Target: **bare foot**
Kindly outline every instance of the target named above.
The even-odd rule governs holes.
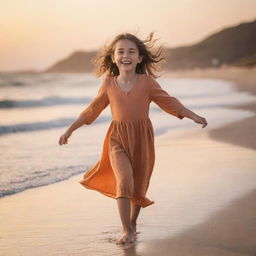
[[[133,243],[135,239],[134,234],[134,232],[133,231],[129,232],[128,231],[124,231],[120,238],[116,241],[116,244],[132,243]]]

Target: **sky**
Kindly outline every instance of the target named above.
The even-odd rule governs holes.
[[[97,50],[105,44],[110,42],[117,34],[125,32],[134,33],[141,39],[145,39],[151,31],[155,31],[155,37],[160,39],[155,44],[170,47],[175,47],[193,44],[200,41],[206,37],[227,27],[236,25],[256,19],[256,0],[250,0],[126,0],[0,0],[0,71],[27,70],[42,70],[50,66],[59,60],[65,58],[78,50],[88,51]]]

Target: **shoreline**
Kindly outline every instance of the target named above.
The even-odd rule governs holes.
[[[218,69],[214,68],[204,69],[198,69],[186,71],[180,71],[170,72],[164,75],[169,78],[194,78],[219,79],[228,81],[234,83],[234,90],[241,91],[256,95],[256,67],[252,68],[223,67]],[[248,110],[254,112],[255,114],[253,117],[246,118],[239,121],[233,122],[215,129],[210,129],[209,134],[212,139],[225,142],[244,147],[247,147],[252,149],[256,149],[256,142],[255,135],[251,132],[256,130],[256,105],[256,101],[247,104],[239,105],[234,105],[230,108],[235,109]]]
[[[170,78],[196,78],[217,79],[226,80],[234,83],[237,90],[242,91],[249,92],[254,95],[256,95],[256,67],[252,68],[247,68],[227,67],[223,67],[219,68],[215,68],[199,69],[180,71],[169,71],[164,74],[164,76],[166,76]]]

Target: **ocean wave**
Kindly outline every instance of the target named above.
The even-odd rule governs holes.
[[[84,104],[88,103],[93,99],[90,97],[66,97],[54,96],[50,96],[37,100],[0,100],[0,108],[29,108],[47,106],[63,105],[70,104]],[[175,95],[176,98],[184,100],[191,99],[198,99],[196,98],[202,99],[200,98],[214,97],[223,96],[223,93],[196,93],[194,94],[183,94]]]
[[[42,122],[37,122],[20,124],[12,125],[0,126],[0,135],[8,134],[13,133],[24,132],[42,130],[55,129],[53,128],[65,127],[69,125],[76,120],[73,118],[62,118],[64,119],[50,120],[52,121]],[[94,122],[95,124],[100,123],[102,123],[111,120],[111,117],[108,117],[102,116],[97,118]]]
[[[0,103],[0,108],[30,108],[34,107],[51,106],[59,105],[74,104],[85,104],[90,102],[92,98],[86,97],[65,97],[53,96],[49,96],[51,97],[46,97],[39,100],[1,100]]]
[[[54,183],[67,179],[77,174],[85,172],[87,170],[84,170],[85,166],[78,165],[76,166],[70,166],[59,168],[53,168],[43,171],[41,175],[35,175],[35,172],[31,174],[26,174],[26,177],[21,175],[20,177],[16,177],[16,179],[14,180],[7,181],[3,183],[1,181],[0,186],[0,197],[2,197],[23,191],[32,188],[39,187],[44,185],[48,185]],[[88,166],[86,166],[86,169],[88,169]]]

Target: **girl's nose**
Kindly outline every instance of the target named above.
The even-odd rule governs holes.
[[[126,52],[124,52],[123,55],[123,57],[127,57],[129,54]]]

